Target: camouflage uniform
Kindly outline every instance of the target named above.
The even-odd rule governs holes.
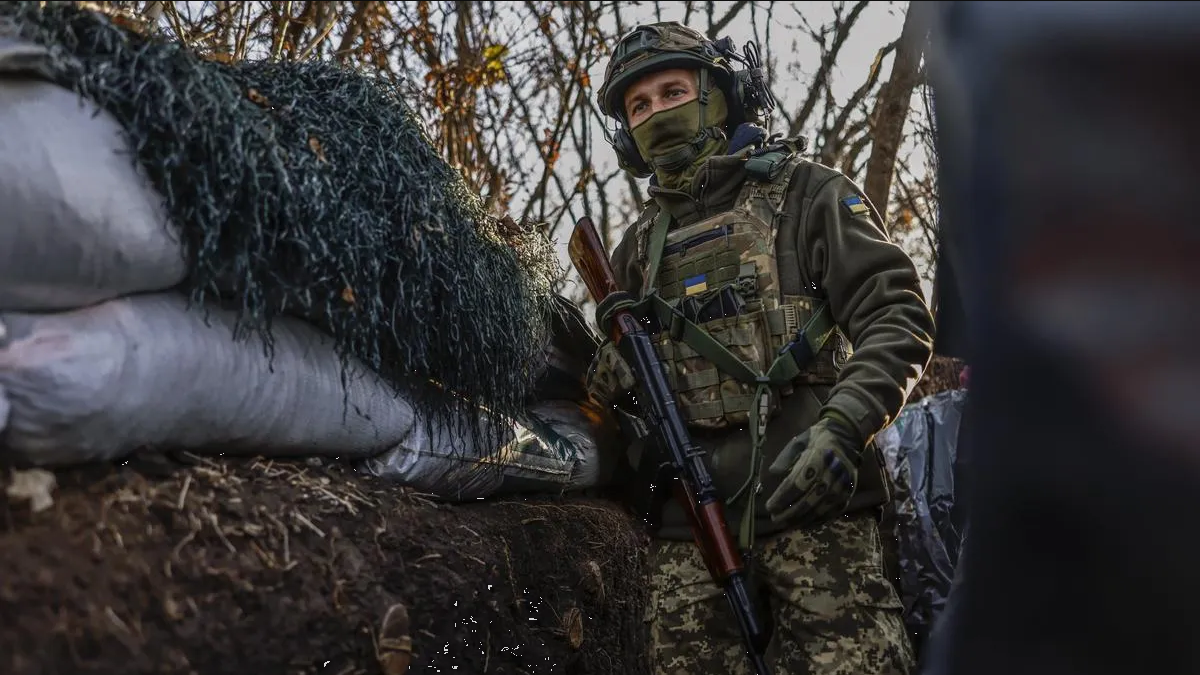
[[[900,675],[912,671],[913,657],[901,616],[901,606],[894,590],[884,575],[878,527],[872,515],[862,514],[829,522],[809,531],[789,531],[759,541],[754,575],[764,596],[760,606],[769,612],[775,633],[766,655],[775,675]],[[646,619],[650,627],[652,671],[657,675],[693,675],[699,673],[751,674],[741,642],[720,589],[713,584],[693,543],[658,539],[654,545],[651,602]]]
[[[753,581],[774,626],[767,658],[777,673],[909,674],[914,666],[898,596],[884,574],[877,517],[890,495],[882,455],[870,440],[894,418],[931,357],[933,322],[913,263],[887,236],[876,211],[857,185],[837,171],[801,157],[798,139],[771,145],[762,140],[700,157],[682,189],[652,186],[643,212],[613,252],[612,263],[620,288],[643,297],[658,325],[655,343],[681,407],[721,495],[739,498],[726,503],[730,527],[752,551]],[[727,604],[704,568],[683,509],[671,500],[662,509],[654,547],[653,600],[648,617],[656,672],[671,675],[749,671]],[[842,515],[806,528],[770,518],[764,504],[783,479],[766,469],[786,445],[834,410],[865,441],[852,496]],[[715,53],[700,35],[671,23],[656,36],[644,33],[617,50],[601,95],[603,110],[624,122],[611,83],[632,81],[657,67],[691,67]],[[619,408],[634,379],[608,342],[599,351],[589,375],[589,389],[596,399]],[[671,317],[692,298],[709,303],[717,292],[731,289],[745,303],[736,313],[689,325]],[[803,325],[812,357],[793,369],[775,370]],[[614,143],[624,166],[643,176],[653,170],[619,136]],[[727,91],[731,124],[752,117],[742,114],[738,89]],[[747,429],[762,414],[769,419],[764,433],[753,439]],[[646,439],[631,442],[630,459],[639,464]],[[730,87],[729,70],[713,67],[718,86]],[[704,345],[715,340],[729,358]],[[740,361],[754,373],[736,376]],[[638,61],[637,49],[658,59]]]

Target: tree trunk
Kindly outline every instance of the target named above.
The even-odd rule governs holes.
[[[873,115],[874,121],[872,150],[867,164],[864,182],[866,195],[886,221],[888,201],[900,144],[903,137],[903,128],[909,112],[911,97],[916,84],[928,25],[920,15],[919,3],[909,6],[895,55],[891,76],[879,93]]]

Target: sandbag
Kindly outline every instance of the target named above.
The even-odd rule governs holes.
[[[614,426],[603,423],[601,410],[592,406],[564,400],[550,400],[533,404],[519,422],[511,424],[508,442],[491,452],[480,455],[462,452],[465,442],[454,430],[443,427],[434,428],[432,434],[425,424],[414,427],[411,435],[390,451],[361,462],[360,470],[448,501],[467,501],[525,493],[556,493],[595,487],[605,484],[612,476],[615,441]]]
[[[157,23],[114,19],[87,3],[0,2],[0,26],[27,43],[49,48],[54,56],[42,74],[110,112],[129,136],[138,162],[165,201],[184,243],[189,272],[180,289],[197,305],[236,307],[239,332],[256,333],[270,347],[271,325],[278,316],[304,317],[331,336],[339,355],[371,367],[424,414],[450,426],[486,409],[507,417],[521,414],[543,370],[560,267],[552,242],[532,223],[503,222],[436,149],[405,97],[403,83],[330,62],[259,60],[225,62],[190,49]],[[463,424],[475,436],[488,436],[473,424]],[[504,431],[500,419],[483,431]]]
[[[0,455],[13,462],[43,466],[58,466],[120,457],[140,449],[191,450],[201,452],[362,457],[391,448],[407,436],[414,425],[414,409],[362,365],[343,371],[330,339],[299,319],[279,318],[273,326],[274,352],[270,359],[257,339],[232,339],[233,313],[226,310],[190,308],[183,294],[165,293],[126,297],[63,313],[43,314],[0,312],[0,388],[9,403],[7,421],[0,429]]]
[[[0,38],[0,225],[0,310],[48,310],[73,309],[131,293],[163,290],[181,283],[187,274],[182,245],[163,205],[163,200],[138,167],[119,123],[110,115],[65,88],[23,75],[37,63],[38,47]]]
[[[877,442],[884,455],[894,488],[892,504],[893,534],[898,547],[901,598],[904,605],[904,619],[909,633],[919,646],[924,641],[945,604],[953,582],[961,539],[961,516],[956,499],[959,426],[967,395],[966,390],[950,390],[929,396],[906,406],[894,422],[877,436]]]

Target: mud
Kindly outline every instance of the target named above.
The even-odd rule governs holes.
[[[624,510],[602,499],[544,497],[446,505],[350,471],[338,464],[188,458],[188,465],[162,461],[57,472],[52,506],[35,513],[28,501],[0,497],[0,672],[21,675],[72,673],[274,674],[297,673],[629,674],[646,673],[643,616],[647,598],[643,583],[645,540]]]

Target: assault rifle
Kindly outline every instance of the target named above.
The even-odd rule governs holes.
[[[703,459],[703,453],[692,440],[665,377],[664,370],[648,334],[631,310],[618,306],[621,299],[634,299],[619,289],[604,246],[590,219],[586,216],[578,221],[569,242],[568,252],[597,306],[615,306],[608,329],[611,338],[629,365],[639,386],[638,404],[650,430],[669,461],[672,470],[675,496],[689,516],[694,537],[711,577],[723,590],[738,624],[754,672],[760,675],[770,674],[763,656],[768,636],[752,601],[747,586],[745,564],[727,525],[723,503],[718,495]]]

